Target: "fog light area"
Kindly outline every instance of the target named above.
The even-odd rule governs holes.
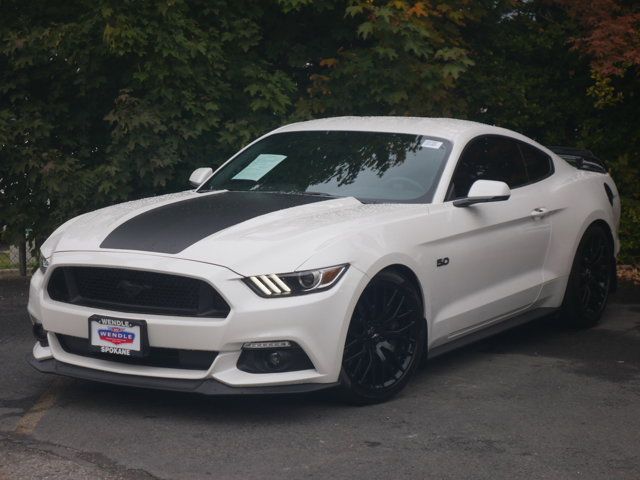
[[[312,362],[300,346],[291,341],[275,341],[271,342],[252,342],[244,344],[242,352],[237,364],[238,369],[250,373],[275,373],[314,369]]]

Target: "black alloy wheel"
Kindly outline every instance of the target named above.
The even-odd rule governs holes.
[[[563,316],[570,325],[585,328],[595,325],[599,320],[605,308],[609,295],[613,272],[613,249],[608,234],[601,225],[595,224],[588,228],[580,242],[572,268],[563,305]]]
[[[399,392],[406,384],[418,364],[424,347],[426,327],[420,296],[411,283],[404,277],[394,272],[381,272],[366,287],[356,305],[347,334],[342,362],[341,383],[343,392],[349,401],[359,404],[368,404],[384,401]]]

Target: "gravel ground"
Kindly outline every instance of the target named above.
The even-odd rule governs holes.
[[[602,323],[594,329],[579,332],[562,329],[552,317],[538,321],[436,359],[420,370],[408,388],[397,399],[381,405],[362,407],[343,406],[326,394],[257,398],[215,398],[125,388],[42,375],[32,370],[23,359],[32,346],[26,312],[27,284],[21,279],[0,277],[0,479],[191,479],[304,478],[573,479],[640,479],[640,288],[624,282],[608,308]]]

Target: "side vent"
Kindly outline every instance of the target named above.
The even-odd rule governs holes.
[[[607,183],[604,183],[604,189],[609,202],[611,205],[612,207],[613,205],[613,203],[614,195],[611,189]]]

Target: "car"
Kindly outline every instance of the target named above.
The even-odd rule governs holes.
[[[124,385],[217,395],[308,392],[334,387],[349,403],[368,404],[387,400],[404,388],[421,361],[516,325],[555,313],[558,320],[583,329],[599,321],[614,285],[620,203],[615,184],[604,168],[578,168],[585,162],[570,163],[530,138],[503,128],[457,119],[393,117],[338,117],[284,125],[249,144],[216,170],[200,167],[190,176],[191,190],[124,203],[81,215],[60,226],[41,246],[41,265],[31,279],[28,309],[36,340],[29,362],[41,372]]]

